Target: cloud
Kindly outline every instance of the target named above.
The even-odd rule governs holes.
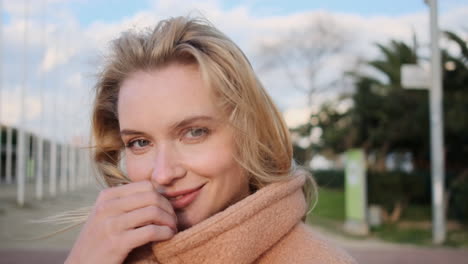
[[[191,14],[202,14],[235,41],[245,52],[257,70],[259,63],[259,48],[261,43],[271,43],[286,35],[289,31],[302,29],[315,19],[325,16],[331,17],[350,34],[351,38],[346,53],[330,60],[320,74],[325,80],[339,75],[343,70],[352,69],[356,64],[357,58],[370,59],[379,55],[374,43],[387,43],[391,38],[410,42],[415,31],[424,47],[429,41],[428,16],[427,11],[401,16],[362,16],[355,14],[330,12],[322,10],[316,11],[305,11],[286,15],[260,16],[247,5],[239,5],[226,10],[216,0],[185,2],[182,6],[179,1],[172,0],[152,1],[149,9],[143,10],[127,16],[116,22],[108,22],[97,19],[85,26],[81,24],[65,0],[52,0],[42,6],[40,1],[29,1],[30,5],[27,21],[28,29],[27,101],[28,125],[31,129],[38,131],[40,117],[44,115],[44,134],[49,137],[55,137],[63,134],[65,138],[88,135],[89,119],[93,81],[92,74],[97,72],[101,56],[106,53],[109,42],[126,29],[152,26],[162,19],[172,16]],[[4,10],[10,18],[3,27],[4,41],[2,101],[2,121],[13,125],[17,120],[16,109],[19,100],[14,98],[17,90],[22,84],[22,62],[25,21],[23,1],[4,1]],[[294,126],[301,122],[308,116],[307,112],[317,108],[320,102],[329,99],[344,89],[338,86],[314,97],[314,106],[308,106],[303,94],[293,89],[283,73],[278,70],[270,72],[259,71],[258,75],[273,98],[284,112],[289,125]],[[439,16],[443,28],[463,32],[468,14],[468,7],[447,10]],[[42,106],[38,100],[41,90],[45,96],[45,102]],[[47,13],[45,21],[42,12],[44,6]],[[56,97],[59,103],[53,103]]]
[[[12,90],[8,90],[3,93],[0,103],[1,109],[2,120],[4,124],[12,126],[13,125],[18,125],[18,121],[20,117],[21,113],[20,102],[20,96],[19,92],[21,87],[15,87],[16,89]],[[33,120],[37,120],[40,115],[42,111],[42,105],[38,97],[29,95],[24,96],[24,103],[27,107],[27,111],[23,111],[23,119],[26,123]]]

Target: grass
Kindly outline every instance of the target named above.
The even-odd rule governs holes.
[[[373,228],[372,233],[383,240],[391,242],[400,243],[405,243],[410,244],[432,246],[432,231],[430,227],[413,227],[409,228],[400,226],[396,224],[385,224],[378,228]],[[446,240],[443,245],[451,247],[468,247],[468,228],[460,229],[448,230]]]
[[[371,235],[378,238],[389,242],[432,246],[432,232],[430,224],[431,218],[431,210],[430,206],[412,206],[406,207],[399,223],[393,224],[385,224],[377,228],[371,228]],[[319,199],[317,205],[308,217],[309,223],[320,226],[334,233],[348,236],[342,230],[343,223],[345,220],[345,209],[344,192],[340,190],[336,190],[324,188],[319,188]],[[468,247],[468,227],[467,226],[454,228],[448,230],[445,246],[456,247]]]
[[[328,189],[324,188],[319,188],[318,201],[316,206],[312,212],[312,215],[320,218],[324,218],[339,221],[344,221],[345,215],[344,192],[337,190]]]
[[[401,219],[404,221],[427,221],[432,218],[431,217],[431,208],[429,205],[425,206],[419,205],[411,205],[404,209]]]
[[[385,224],[377,228],[372,228],[371,231],[375,236],[380,238],[386,241],[400,243],[422,245],[430,245],[432,237],[431,230],[419,228],[401,228],[397,225],[393,224]]]

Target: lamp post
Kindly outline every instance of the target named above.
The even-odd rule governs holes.
[[[442,104],[443,100],[442,81],[441,56],[439,45],[438,9],[437,4],[437,0],[424,0],[428,4],[430,9],[430,22],[431,44],[431,83],[429,96],[430,104],[431,143],[431,168],[432,182],[433,238],[434,244],[440,244],[444,242],[446,237],[445,222],[444,197],[444,171],[445,167],[444,154],[443,121],[443,113]]]
[[[441,54],[439,46],[439,34],[438,19],[437,0],[424,0],[430,9],[430,25],[431,47],[431,56],[430,71],[425,69],[424,65],[402,65],[402,82],[404,88],[411,89],[429,88],[430,137],[431,155],[431,176],[432,182],[431,186],[432,192],[432,222],[433,244],[441,244],[445,241],[446,235],[444,192],[445,165],[444,155],[443,110],[442,67],[441,69]]]

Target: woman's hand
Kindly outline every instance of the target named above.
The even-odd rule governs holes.
[[[177,231],[177,222],[175,213],[169,201],[163,196],[155,191],[153,186],[148,180],[106,189],[100,192],[92,211],[68,257],[65,263],[122,263],[132,249],[150,242],[170,239]]]

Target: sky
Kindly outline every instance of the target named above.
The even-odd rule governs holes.
[[[345,47],[341,52],[328,57],[319,65],[316,78],[311,82],[299,60],[291,65],[298,86],[320,86],[339,78],[343,72],[356,69],[363,60],[379,57],[375,43],[388,43],[392,38],[410,43],[415,33],[423,48],[429,44],[428,9],[423,0],[403,0],[381,1],[358,0],[350,1],[339,0],[316,1],[253,0],[201,0],[197,1],[149,0],[2,0],[2,7],[0,89],[0,123],[17,126],[19,124],[36,133],[62,141],[89,136],[89,116],[92,103],[92,90],[99,67],[106,52],[109,41],[119,36],[121,32],[130,28],[141,28],[154,26],[159,20],[172,16],[192,14],[204,16],[236,42],[250,60],[260,79],[283,113],[289,125],[294,126],[300,123],[323,102],[332,99],[350,87],[342,83],[314,95],[312,101],[308,101],[302,92],[292,87],[291,80],[282,68],[265,68],[265,47],[285,42],[293,32],[304,32],[319,21],[324,21],[339,34]],[[468,0],[440,0],[439,5],[440,26],[444,29],[449,29],[468,37]],[[314,34],[301,34],[311,36],[303,41],[308,45],[325,42]],[[22,119],[19,104],[22,97],[26,103]]]

